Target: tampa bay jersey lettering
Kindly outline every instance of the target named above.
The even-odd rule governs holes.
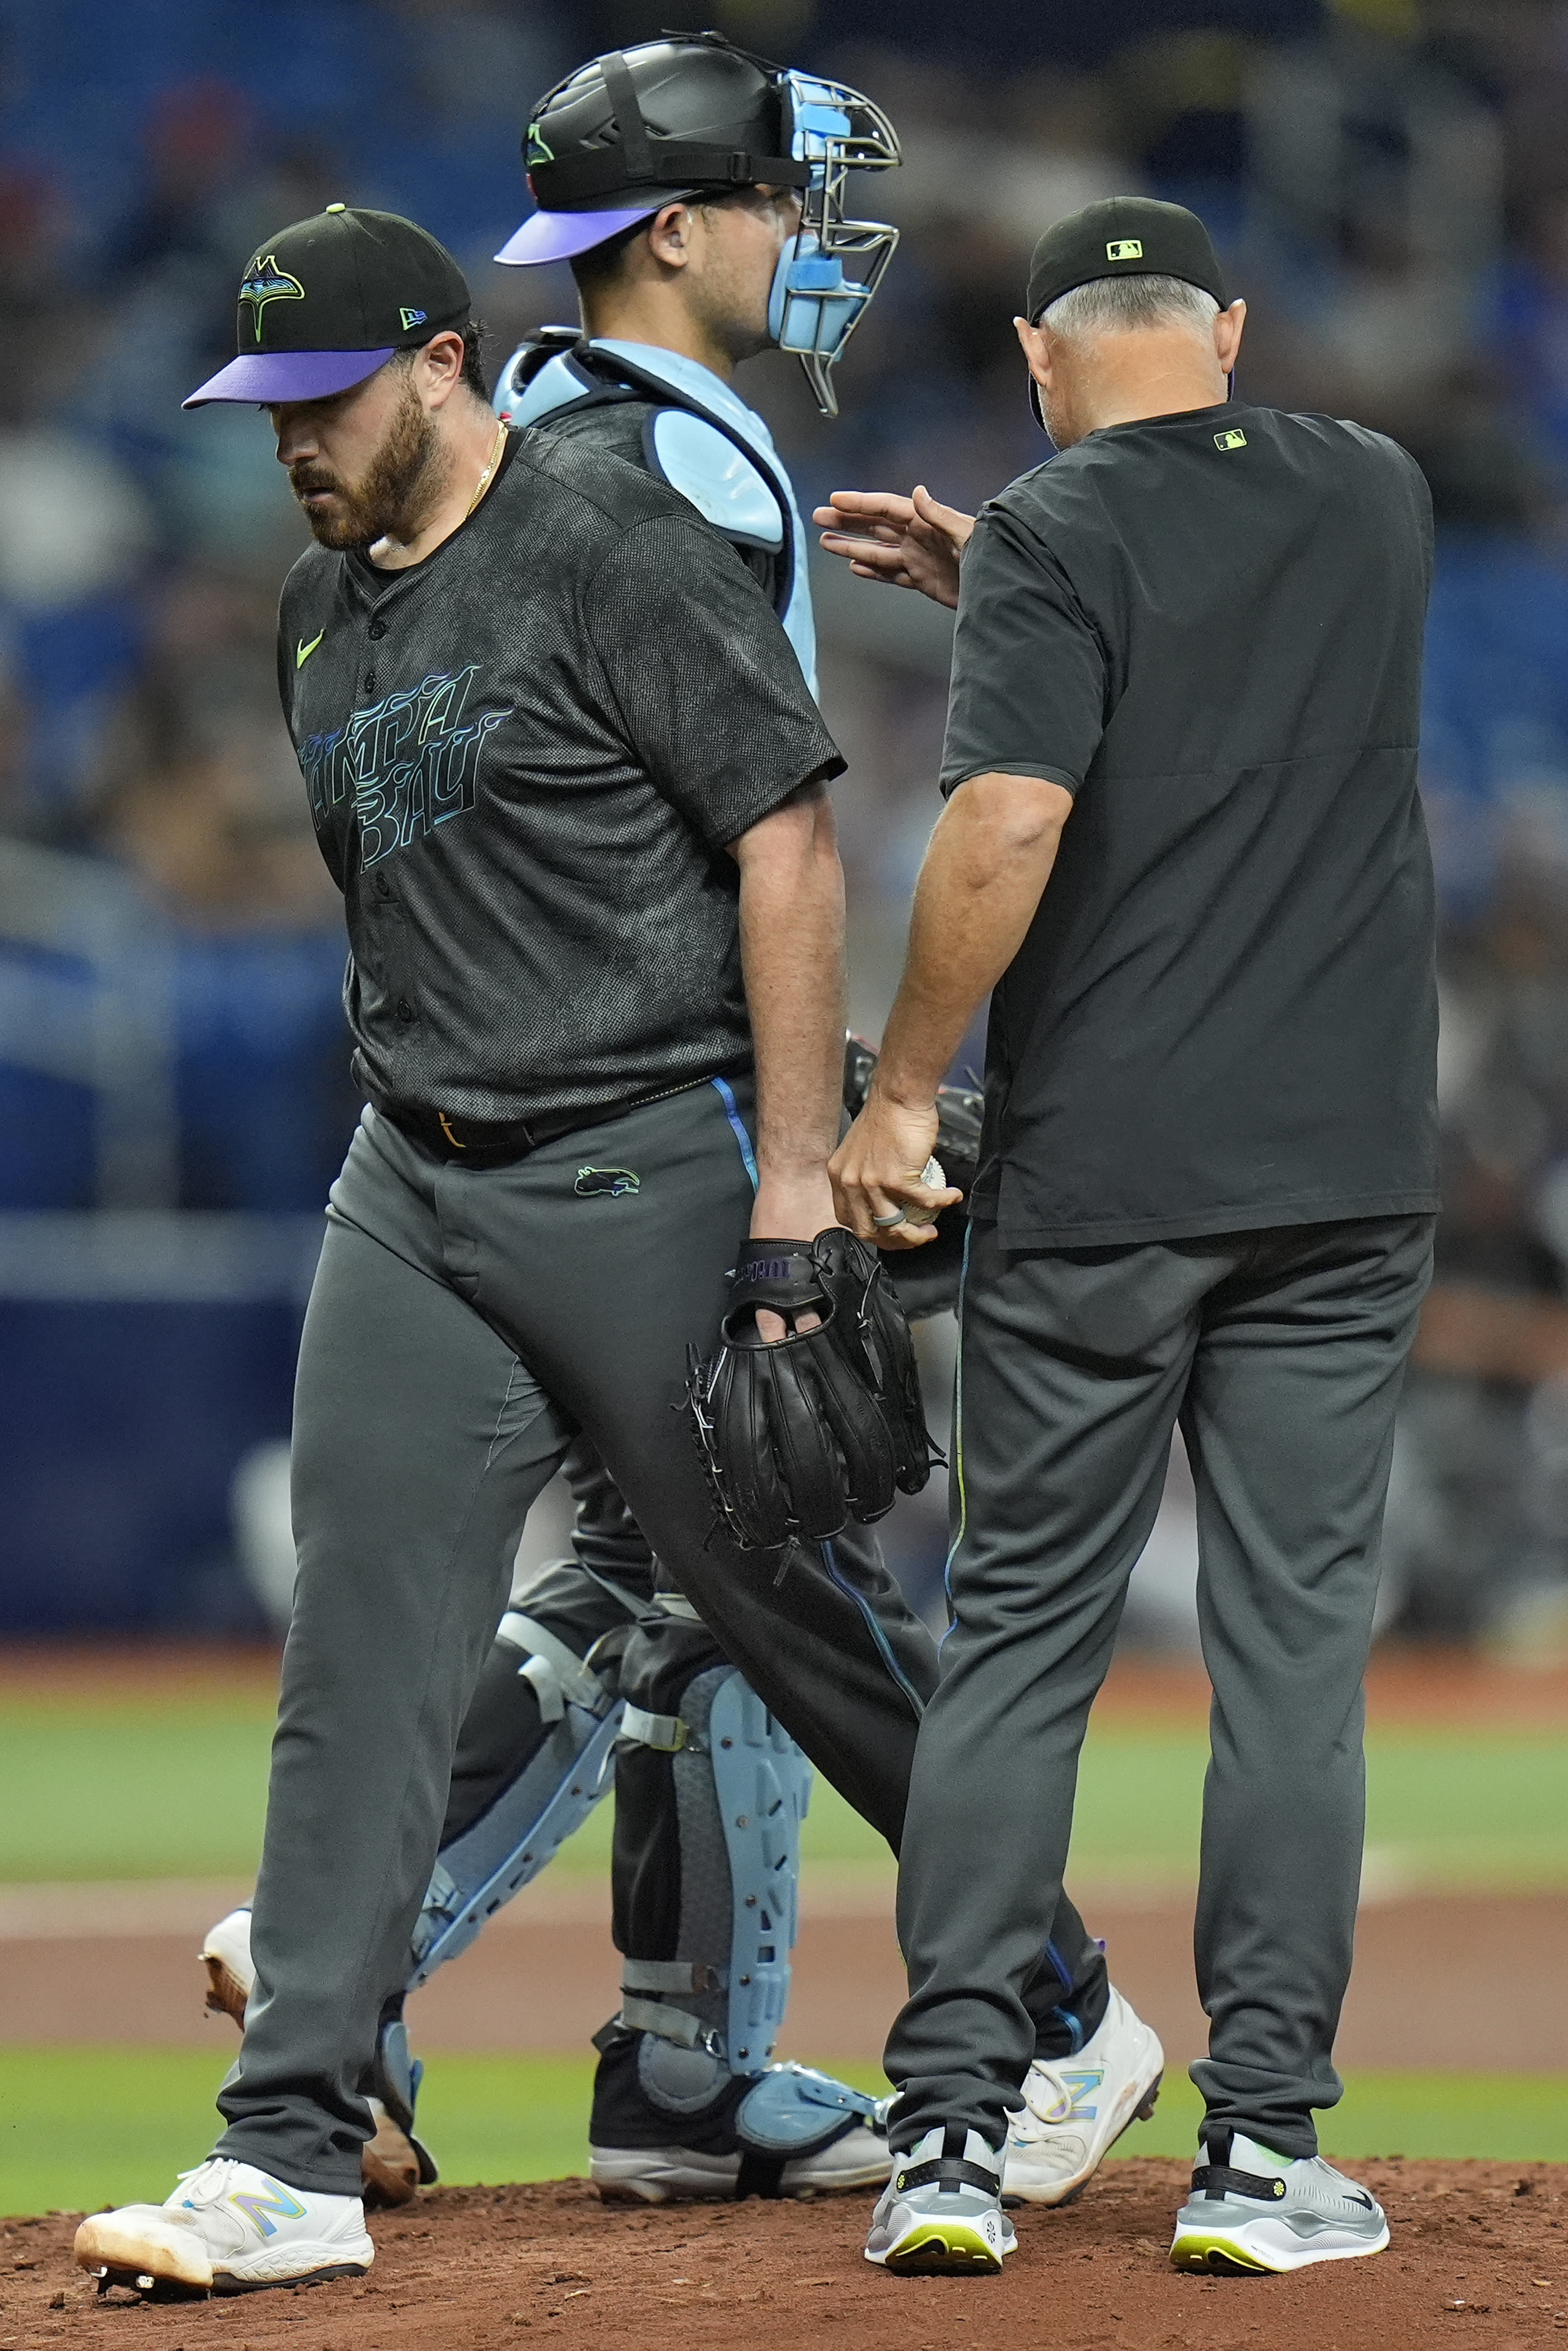
[[[477,672],[477,664],[458,672],[427,676],[418,686],[392,693],[375,705],[354,711],[342,728],[307,738],[298,754],[319,825],[349,795],[358,826],[362,866],[366,867],[475,806],[484,743],[506,714],[486,710],[464,725],[464,714]]]

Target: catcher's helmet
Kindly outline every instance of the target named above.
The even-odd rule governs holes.
[[[530,116],[524,139],[524,162],[531,193],[545,212],[589,212],[667,203],[683,193],[765,183],[806,188],[810,169],[792,154],[788,98],[780,72],[716,37],[674,37],[603,56],[582,67],[546,95]]]
[[[878,108],[847,87],[779,67],[711,33],[671,36],[593,59],[549,92],[530,115],[523,148],[529,186],[539,208],[496,257],[506,264],[528,266],[572,257],[607,241],[673,201],[761,183],[798,188],[802,196],[802,225],[781,256],[769,305],[769,331],[779,347],[800,355],[824,413],[837,413],[829,371],[873,293],[897,241],[894,228],[844,217],[844,182],[850,169],[886,167],[900,162],[896,135]],[[858,259],[865,276],[845,277],[844,257]]]

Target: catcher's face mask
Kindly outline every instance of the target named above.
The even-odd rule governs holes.
[[[885,169],[902,161],[896,135],[885,115],[867,99],[844,85],[790,70],[784,77],[792,123],[792,156],[810,166],[800,231],[783,246],[768,301],[768,332],[778,348],[799,355],[823,415],[839,413],[831,371],[879,285],[898,240],[897,229],[886,224],[848,218],[844,207],[845,183],[850,170]],[[861,273],[852,278],[844,272],[847,260]]]

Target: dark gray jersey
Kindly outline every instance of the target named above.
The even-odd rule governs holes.
[[[740,970],[734,841],[806,781],[842,770],[780,625],[731,548],[676,494],[618,458],[587,444],[527,432],[512,436],[499,478],[473,517],[417,567],[380,571],[363,557],[310,549],[290,572],[280,606],[279,684],[325,859],[344,893],[351,952],[345,994],[360,1077],[377,1102],[489,1123],[588,1113],[748,1064],[752,1047]]]
[[[1432,870],[1416,782],[1422,633],[1431,557],[1430,498],[1414,460],[1386,439],[1354,424],[1233,403],[1103,428],[1010,486],[985,507],[964,562],[943,781],[948,791],[986,772],[1026,774],[1061,783],[1078,802],[1038,915],[991,999],[986,1145],[970,1213],[998,1218],[1008,1248],[1098,1245],[1435,1210],[1437,1019]]]

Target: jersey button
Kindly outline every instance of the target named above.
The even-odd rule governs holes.
[[[370,623],[367,633],[371,640],[379,640],[386,634],[387,625],[384,621],[378,619]]]
[[[406,1025],[413,1023],[414,1017],[413,1008],[405,998],[400,998],[396,1006],[396,1017],[400,1024]]]
[[[361,691],[367,694],[373,694],[376,689],[376,678],[373,672],[368,672],[363,678]]]
[[[392,894],[391,884],[384,876],[377,875],[375,883],[376,893],[383,900],[390,899]]]

